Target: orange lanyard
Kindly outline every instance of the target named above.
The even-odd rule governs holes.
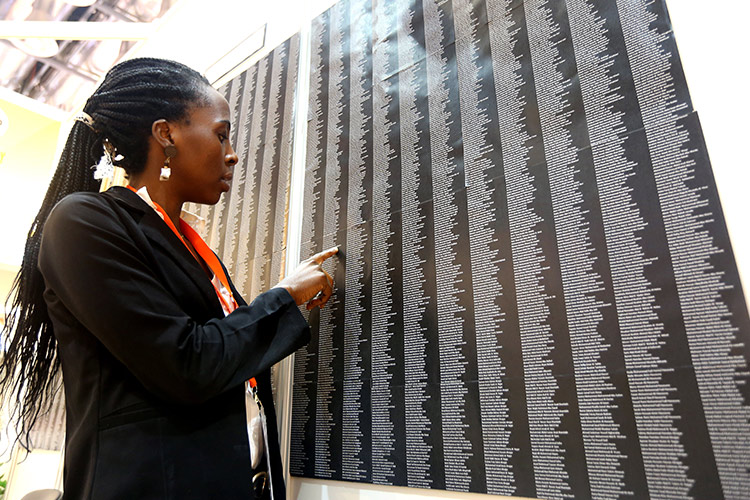
[[[228,280],[223,268],[215,254],[210,249],[200,236],[194,229],[181,219],[179,221],[182,232],[198,254],[197,256],[176,228],[171,220],[162,207],[157,203],[152,200],[153,205],[157,211],[161,214],[164,221],[167,225],[186,247],[198,262],[202,259],[224,287],[230,294],[230,299],[229,303],[211,279],[211,283],[215,290],[224,311],[228,314],[239,306],[231,295],[231,290]],[[126,186],[132,191],[137,193],[136,189],[130,185]]]
[[[218,279],[225,289],[229,294],[229,302],[212,281],[215,290],[224,310],[229,313],[239,306],[231,295],[231,290],[228,279],[217,257],[200,236],[191,226],[180,218],[180,229],[209,268]]]
[[[238,307],[236,301],[232,295],[228,280],[224,270],[216,256],[195,230],[183,220],[179,221],[182,232],[192,245],[195,250],[229,293],[231,302],[227,302],[223,295],[211,279],[210,281],[221,303],[223,309],[227,315]],[[193,251],[179,232],[178,232],[173,223],[164,210],[160,205],[152,200],[153,205],[160,214],[167,225],[180,240],[200,264],[200,259]],[[255,390],[257,383],[254,377],[248,381],[251,387]],[[137,190],[130,185],[126,187],[137,194]]]

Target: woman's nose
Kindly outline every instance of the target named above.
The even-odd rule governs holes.
[[[225,156],[225,163],[229,166],[233,167],[234,166],[238,163],[238,157],[235,151],[230,144],[228,153]]]

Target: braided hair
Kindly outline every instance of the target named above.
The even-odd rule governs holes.
[[[32,446],[30,433],[38,418],[49,409],[56,391],[60,389],[60,363],[56,351],[56,342],[43,296],[44,282],[37,263],[44,224],[53,207],[68,194],[83,191],[98,192],[101,182],[94,179],[92,166],[98,162],[107,141],[115,148],[116,156],[114,162],[130,175],[142,172],[145,167],[153,121],[161,119],[172,121],[184,119],[193,107],[206,104],[209,82],[197,72],[182,64],[173,61],[149,58],[126,60],[113,67],[98,88],[85,104],[83,111],[91,117],[93,123],[75,122],[71,130],[41,207],[28,232],[22,264],[6,301],[6,322],[0,333],[0,347],[4,344],[6,350],[0,362],[0,395],[4,395],[12,409],[10,424],[15,426],[20,444],[28,450]]]

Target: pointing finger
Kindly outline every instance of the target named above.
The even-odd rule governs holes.
[[[326,260],[337,253],[339,251],[338,247],[333,247],[318,253],[312,256],[311,259],[318,264],[322,264]]]

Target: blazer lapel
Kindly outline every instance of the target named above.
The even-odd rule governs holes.
[[[153,209],[135,193],[128,189],[119,187],[113,187],[108,192],[119,201],[138,211],[143,214],[138,224],[146,238],[151,241],[154,246],[158,246],[164,254],[173,259],[199,291],[210,308],[223,315],[223,311],[215,290],[204,270],[187,248]]]
[[[231,292],[234,297],[236,302],[237,302],[238,306],[247,305],[247,303],[242,296],[238,290],[237,290],[227,269],[223,262],[219,258],[219,261],[229,282]]]

